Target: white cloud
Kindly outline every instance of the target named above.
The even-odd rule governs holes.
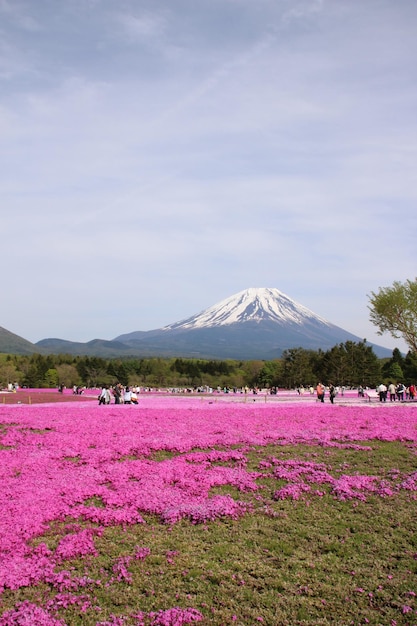
[[[139,16],[128,14],[122,14],[118,16],[119,21],[132,44],[137,42],[141,43],[145,41],[153,43],[155,42],[155,38],[159,39],[163,34],[165,30],[165,19],[159,14],[145,12]]]
[[[0,193],[7,214],[2,223],[3,238],[0,262],[26,281],[24,291],[13,281],[3,307],[1,325],[32,340],[52,334],[71,339],[110,338],[124,332],[154,328],[177,321],[249,286],[277,287],[326,318],[361,336],[371,337],[366,294],[396,280],[412,278],[415,273],[416,138],[416,4],[373,0],[367,3],[233,0],[220,3],[160,0],[84,2],[72,0],[51,10],[49,0],[4,2],[0,6],[3,21],[0,63]],[[116,279],[132,281],[138,292],[128,301],[97,293],[98,285],[113,285]],[[144,304],[144,294],[150,294],[152,305]],[[26,313],[29,300],[33,314]]]

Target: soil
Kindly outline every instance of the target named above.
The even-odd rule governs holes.
[[[94,400],[97,401],[97,395],[74,394],[69,390],[65,390],[62,394],[56,390],[28,389],[20,389],[14,392],[0,392],[0,404],[38,404],[45,403],[68,402],[82,402]]]

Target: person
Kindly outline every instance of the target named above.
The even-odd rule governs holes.
[[[98,397],[98,401],[99,405],[105,404],[105,391],[106,391],[104,386],[103,386],[100,393]]]
[[[319,382],[316,387],[317,400],[321,401],[319,402],[324,402],[325,390],[325,389],[322,383],[320,382]]]
[[[381,383],[377,388],[377,390],[376,390],[379,395],[379,398],[380,402],[386,402],[387,394],[387,388],[385,384],[383,383]]]
[[[131,393],[131,403],[137,405],[138,403],[137,395],[135,390],[133,389]]]
[[[110,398],[111,400],[110,392],[107,386],[103,386],[101,392],[99,396],[99,405],[106,404],[110,404]]]
[[[404,394],[405,388],[403,384],[401,382],[397,384],[396,392],[397,394],[398,400],[402,402],[404,399]]]
[[[411,384],[409,387],[409,392],[410,400],[414,400],[414,399],[416,395],[416,388],[414,384]]]
[[[122,391],[120,383],[118,383],[114,386],[113,390],[113,394],[115,399],[115,404],[120,404],[121,395]]]
[[[396,399],[396,392],[397,390],[395,385],[391,382],[390,382],[388,386],[388,392],[390,397],[390,401],[395,401]]]
[[[127,386],[124,392],[124,404],[131,404],[131,391],[129,387],[130,386]]]
[[[334,398],[336,397],[336,389],[332,383],[329,384],[329,389],[330,401],[333,405],[334,402]]]

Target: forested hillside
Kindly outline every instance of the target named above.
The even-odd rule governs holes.
[[[290,388],[313,385],[319,380],[327,384],[331,381],[337,385],[375,387],[382,379],[412,383],[417,380],[417,356],[411,352],[405,357],[395,349],[391,359],[379,360],[370,348],[363,343],[346,342],[326,351],[314,351],[297,348],[286,351],[281,359],[270,361],[253,360],[249,361],[219,360],[145,358],[107,359],[92,357],[76,357],[68,355],[0,355],[0,387],[6,387],[8,383],[17,383],[21,386],[48,388],[64,385],[70,387],[77,385],[92,387],[117,383],[155,387],[196,387],[201,386],[220,387],[281,387]]]

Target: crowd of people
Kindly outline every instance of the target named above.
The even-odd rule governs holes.
[[[406,386],[401,382],[395,383],[389,381],[388,386],[383,383],[380,384],[376,389],[380,402],[386,402],[388,398],[390,402],[398,401],[400,402],[417,400],[417,387],[413,384]],[[317,400],[323,403],[327,389],[329,393],[330,402],[333,403],[336,396],[340,393],[344,395],[344,387],[340,388],[333,385],[333,383],[329,383],[328,387],[319,382],[316,387],[316,392]],[[365,391],[361,385],[358,389],[358,397],[364,397]]]
[[[98,397],[99,404],[111,404],[113,400],[115,404],[138,404],[138,398],[141,388],[133,386],[124,386],[119,383],[113,386],[103,386]],[[383,382],[376,388],[376,392],[379,397],[380,402],[386,402],[388,398],[392,402],[397,401],[401,402],[408,401],[417,400],[417,387],[413,384],[406,386],[400,382],[395,384],[391,382],[387,386]],[[335,386],[331,381],[328,385],[318,382],[315,388],[311,386],[308,390],[311,396],[315,394],[318,402],[324,402],[327,393],[330,401],[333,405],[335,398],[339,395],[344,396],[346,387],[342,386]],[[234,393],[240,392],[246,394],[251,391],[255,396],[259,390],[255,389],[243,388],[241,390],[233,389]],[[358,389],[358,397],[365,397],[365,391],[361,385]],[[306,391],[304,387],[300,387],[296,389],[298,395],[303,395]],[[217,387],[217,392],[230,393],[230,389]],[[268,390],[270,394],[277,394],[279,390],[273,389]],[[168,391],[175,392],[184,392],[184,390],[169,389]],[[199,392],[204,391],[199,388],[194,390],[188,389],[186,391],[194,391]],[[73,393],[81,393],[85,390],[78,390]],[[142,391],[152,391],[149,389],[142,389]],[[211,387],[210,392],[214,391]],[[366,393],[370,393],[368,389]]]
[[[388,397],[391,402],[395,401],[414,400],[417,394],[417,390],[416,385],[412,384],[406,387],[402,382],[395,384],[390,381],[387,387],[383,382],[378,386],[376,390],[379,396],[380,402],[386,402]]]
[[[317,400],[320,402],[324,402],[324,397],[326,394],[326,387],[319,381],[316,388]],[[333,383],[329,383],[329,395],[330,401],[333,405],[335,398],[340,391],[339,387],[334,387]],[[345,389],[346,388],[342,387],[342,396],[344,393]]]
[[[111,387],[103,386],[100,393],[98,397],[99,405],[106,404],[110,404],[113,396],[115,404],[138,404],[138,395],[139,391],[138,388],[126,386],[124,386],[119,383]]]

